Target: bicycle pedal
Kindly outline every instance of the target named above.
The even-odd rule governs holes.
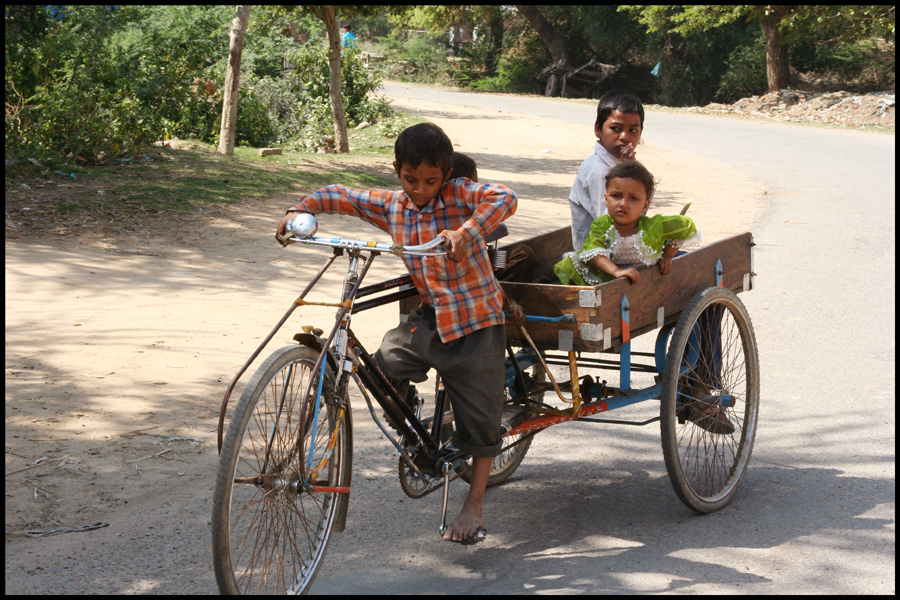
[[[465,451],[460,449],[453,445],[453,442],[448,442],[441,447],[439,455],[440,457],[440,464],[447,462],[453,466],[453,470],[456,471],[472,457],[472,455]]]

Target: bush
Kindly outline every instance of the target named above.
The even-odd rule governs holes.
[[[194,78],[216,81],[213,57],[221,54],[221,42],[227,39],[227,7],[152,6],[64,6],[13,7],[7,10],[6,153],[54,158],[71,157],[92,163],[109,154],[129,152],[165,136],[209,138],[215,134],[222,99],[200,91]]]
[[[277,137],[268,113],[267,105],[259,99],[252,88],[241,90],[235,136],[235,143],[255,147],[268,147]]]
[[[252,80],[248,85],[265,108],[272,130],[272,134],[279,143],[301,150],[314,151],[324,144],[324,138],[334,136],[332,111],[330,104],[330,74],[327,48],[318,43],[309,43],[290,50],[287,57],[292,70],[283,78],[263,78]],[[349,129],[363,121],[374,122],[389,116],[391,112],[384,98],[373,98],[373,94],[380,84],[380,80],[375,74],[367,72],[358,53],[343,57],[342,70],[342,87],[343,105]]]
[[[716,99],[721,102],[730,103],[742,98],[750,96],[764,94],[767,89],[766,60],[766,45],[764,37],[761,35],[754,40],[733,50],[728,57],[726,70],[722,76],[716,95]]]
[[[877,39],[869,39],[856,42],[839,44],[832,42],[816,44],[814,57],[809,65],[800,64],[800,61],[792,62],[800,71],[809,71],[801,76],[807,88],[819,91],[837,91],[843,89],[848,89],[858,92],[868,92],[895,89],[895,58],[894,45]]]
[[[471,82],[470,87],[477,90],[516,93],[541,93],[543,86],[535,79],[534,62],[533,58],[520,54],[506,54],[500,59],[497,70],[497,75],[492,77],[484,77]]]
[[[418,34],[405,41],[398,38],[385,38],[384,43],[384,53],[388,60],[385,69],[386,76],[396,80],[430,84],[439,83],[449,84],[452,80],[447,59],[449,52],[445,43],[431,36]]]

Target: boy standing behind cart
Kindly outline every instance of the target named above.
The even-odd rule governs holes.
[[[634,159],[643,129],[644,111],[640,98],[629,92],[618,90],[608,92],[599,100],[594,131],[597,138],[594,153],[585,159],[579,169],[569,197],[572,220],[572,234],[573,248],[577,253],[581,250],[594,219],[606,213],[605,197],[607,172],[621,159]]]
[[[517,200],[513,192],[500,184],[480,184],[463,178],[448,180],[454,148],[447,135],[433,123],[422,123],[403,130],[395,143],[395,168],[403,191],[362,191],[334,185],[305,196],[278,224],[276,239],[282,240],[287,222],[299,212],[354,215],[389,233],[396,244],[421,245],[440,235],[449,243],[448,257],[402,257],[424,304],[404,323],[387,333],[374,359],[396,387],[409,381],[424,382],[431,367],[440,373],[455,415],[454,445],[474,457],[469,493],[459,516],[445,530],[444,540],[460,542],[471,539],[482,526],[483,499],[493,457],[500,451],[506,340],[504,324],[502,290],[494,275],[482,236],[515,213]]]

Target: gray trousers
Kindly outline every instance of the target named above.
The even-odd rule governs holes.
[[[454,413],[456,427],[453,444],[475,457],[492,457],[498,454],[502,446],[500,428],[505,380],[505,328],[501,324],[481,329],[447,343],[442,342],[437,332],[433,307],[423,305],[411,313],[408,321],[387,332],[374,358],[378,365],[404,397],[408,382],[420,383],[426,380],[428,370],[433,368],[440,374]]]

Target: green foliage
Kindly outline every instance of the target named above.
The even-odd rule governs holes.
[[[424,34],[414,33],[407,35],[403,31],[400,35],[383,40],[383,51],[387,58],[385,73],[387,77],[397,80],[431,84],[438,83],[451,83],[447,58],[449,52],[446,42],[431,34]]]
[[[256,147],[263,147],[267,146],[276,139],[276,133],[268,114],[267,106],[252,88],[248,88],[241,91],[237,121],[235,143],[242,145]]]
[[[497,69],[497,74],[493,76],[472,77],[468,84],[471,88],[482,91],[489,91],[513,93],[535,93],[540,91],[540,87],[535,78],[533,51],[539,51],[533,48],[532,51],[507,52],[501,57]],[[540,46],[535,39],[530,39],[531,44]]]
[[[852,81],[854,86],[863,91],[877,91],[887,89],[893,89],[895,85],[895,54],[892,48],[888,48],[872,40],[863,40],[856,43],[839,45],[830,52],[820,52],[822,68],[826,74],[831,74],[839,81]]]
[[[850,88],[860,92],[881,91],[894,88],[895,82],[894,54],[886,44],[870,40],[863,40],[851,43],[832,41],[819,42],[809,40],[791,45],[790,61],[794,69],[790,86],[814,92],[837,91]],[[729,103],[746,96],[765,94],[767,87],[765,64],[765,40],[759,32],[755,39],[734,49],[728,58],[727,69],[721,78],[716,96],[716,101]]]
[[[214,59],[223,56],[222,45],[227,46],[228,9],[224,7],[170,6],[126,6],[119,9],[108,6],[64,6],[54,19],[45,7],[31,8],[31,12],[13,9],[13,27],[7,11],[7,99],[6,152],[45,157],[66,156],[91,163],[116,153],[132,152],[137,148],[162,137],[195,137],[208,140],[215,133],[222,97],[197,85],[195,78],[215,78]],[[19,14],[25,26],[16,27]]]
[[[709,99],[709,91],[716,88],[718,100],[729,101],[745,95],[764,93],[767,85],[759,86],[760,74],[765,76],[766,62],[765,46],[757,39],[750,40],[734,32],[742,30],[757,32],[759,24],[766,23],[773,26],[788,50],[789,61],[804,77],[792,76],[792,84],[814,82],[815,88],[836,86],[861,91],[890,88],[894,80],[893,44],[895,7],[890,5],[630,5],[620,7],[645,27],[662,55],[663,74],[659,82],[659,102],[672,104],[703,103]],[[704,46],[717,46],[728,59],[724,70],[718,52],[707,52]],[[814,69],[818,74],[805,73]]]
[[[730,93],[741,93],[747,91],[757,94],[765,91],[766,80],[765,63],[765,46],[762,47],[762,61],[755,66],[748,61],[759,56],[752,52],[758,49],[755,45],[760,37],[759,27],[733,23],[709,31],[704,34],[685,37],[669,34],[659,37],[661,67],[654,99],[657,103],[674,106],[704,105],[715,99],[722,99]],[[758,69],[762,69],[762,90],[756,89]],[[727,73],[729,82],[723,90],[721,80]]]
[[[6,108],[5,135],[7,156],[32,156],[46,160],[67,158],[86,163],[102,162],[162,139],[181,138],[212,142],[218,138],[233,7],[219,5],[161,6],[62,6],[57,14],[45,6],[6,6]],[[301,48],[286,34],[283,19],[271,19],[262,8],[244,43],[236,143],[261,147],[279,140],[301,140],[296,146],[314,150],[332,133],[327,53],[318,40]],[[380,80],[366,71],[358,55],[344,59],[343,89],[349,124],[381,119],[390,111],[384,101],[369,101]],[[307,13],[291,14],[304,30],[321,35],[321,22]],[[294,73],[284,73],[285,57],[295,65]]]
[[[314,151],[324,144],[324,138],[334,136],[333,120],[330,102],[330,75],[327,49],[316,41],[287,49],[286,58],[292,69],[280,77],[249,78],[246,85],[265,108],[273,138],[279,143],[293,148]],[[372,98],[381,82],[376,74],[367,72],[358,53],[342,57],[342,91],[343,105],[349,128],[365,121],[374,122],[390,116],[390,109],[384,98]],[[244,106],[242,97],[241,111]]]
[[[764,94],[767,88],[767,82],[765,62],[766,45],[764,37],[760,34],[748,43],[739,46],[732,51],[728,58],[726,71],[722,74],[716,95],[716,100],[725,103],[731,103],[741,98],[756,95]]]
[[[181,137],[213,142],[218,137],[232,5],[158,5],[11,5],[5,7],[5,146],[7,157],[106,162],[160,139]],[[570,62],[576,66],[593,59],[623,67],[606,85],[637,90],[645,101],[679,105],[726,101],[763,92],[765,55],[759,23],[768,9],[754,5],[671,5],[615,7],[594,5],[545,5],[539,10],[567,40]],[[550,58],[539,36],[519,13],[507,5],[443,5],[439,6],[338,7],[338,20],[352,22],[366,47],[372,48],[372,37],[381,37],[375,51],[386,56],[385,75],[398,80],[468,86],[480,90],[540,93],[543,87],[535,78]],[[333,134],[327,55],[322,45],[323,25],[307,6],[255,6],[243,55],[237,142],[254,146],[282,144],[313,151]],[[894,5],[793,5],[778,11],[780,28],[790,46],[794,83],[828,89],[839,87],[853,91],[889,90],[894,84]],[[393,130],[386,101],[372,98],[380,78],[364,68],[359,55],[345,57],[342,67],[344,106],[350,128],[363,121],[377,122],[386,135]],[[448,32],[453,24],[468,26],[478,33],[475,43],[451,47]],[[313,41],[300,47],[288,31],[307,32]],[[660,60],[661,75],[649,84],[647,71]]]
[[[750,16],[755,9],[749,5],[623,5],[619,9],[633,14],[638,22],[645,26],[649,32],[667,32],[676,33],[686,37],[701,32],[707,31],[737,22]]]

